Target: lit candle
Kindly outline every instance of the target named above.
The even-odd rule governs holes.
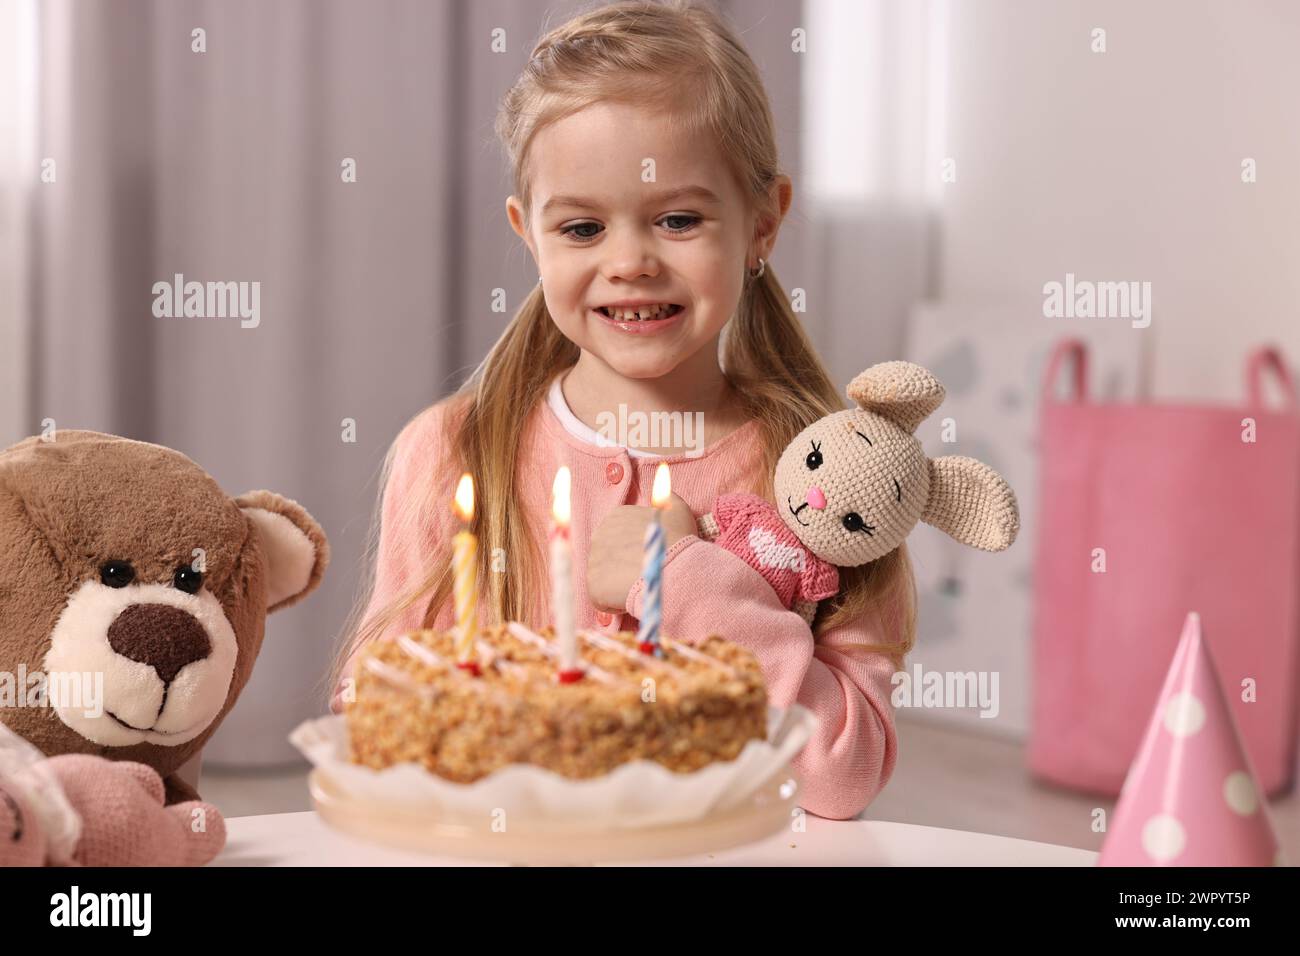
[[[652,488],[653,518],[647,526],[644,543],[643,577],[645,581],[643,606],[637,638],[641,651],[662,658],[664,654],[660,643],[661,591],[662,568],[665,554],[665,542],[661,519],[662,510],[668,506],[671,492],[669,469],[666,462],[661,462],[657,468]]]
[[[582,679],[583,671],[579,666],[574,606],[572,552],[569,532],[571,475],[568,466],[561,466],[557,472],[553,486],[553,514],[554,524],[551,534],[552,613],[555,632],[560,648],[560,656],[558,678],[561,683],[569,683]]]
[[[456,620],[456,648],[457,666],[467,670],[478,676],[479,669],[473,653],[477,631],[477,537],[468,529],[474,513],[473,478],[467,473],[461,476],[455,493],[454,508],[462,523],[462,530],[453,536],[454,599]]]

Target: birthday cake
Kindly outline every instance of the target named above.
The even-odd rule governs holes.
[[[693,646],[662,638],[662,657],[640,651],[634,633],[578,632],[583,678],[568,683],[557,679],[560,650],[550,627],[538,632],[514,622],[481,631],[475,643],[474,669],[457,666],[454,633],[423,629],[368,646],[357,659],[355,699],[346,706],[350,761],[376,769],[411,761],[448,780],[469,783],[509,764],[524,763],[546,768],[568,778],[596,778],[630,761],[646,758],[682,774],[737,757],[748,740],[766,738],[767,696],[757,659],[748,651],[718,636],[708,636]]]

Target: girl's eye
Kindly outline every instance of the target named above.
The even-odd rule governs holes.
[[[597,234],[585,235],[580,236],[573,230],[589,228],[599,228],[597,223],[578,223],[562,228],[560,231],[561,235],[568,236],[580,242],[588,242],[594,239]]]
[[[580,222],[563,227],[559,231],[561,235],[566,236],[580,243],[591,242],[600,233],[580,234],[575,230],[584,229],[594,229],[599,230],[603,228],[599,224],[591,222]],[[666,223],[670,221],[686,222],[686,225],[678,227],[666,227],[670,233],[677,234],[688,232],[695,228],[701,220],[701,217],[681,214],[667,216],[661,219],[659,223]]]
[[[872,536],[875,529],[874,526],[868,525],[857,512],[851,512],[844,515],[842,519],[842,524],[845,529],[851,532],[865,531],[868,536]]]
[[[823,462],[823,458],[817,443],[813,442],[813,450],[805,457],[806,465],[809,470],[816,470]]]
[[[688,225],[678,228],[670,228],[670,231],[676,233],[683,233],[691,230],[701,221],[699,216],[682,215],[671,215],[664,218],[661,222],[665,222],[672,220],[686,221]]]

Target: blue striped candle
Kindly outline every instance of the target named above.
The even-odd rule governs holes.
[[[640,649],[645,653],[663,657],[659,636],[661,617],[661,584],[664,553],[664,536],[657,508],[654,517],[646,527],[643,573],[645,584],[643,607],[637,636]]]
[[[665,554],[665,539],[661,519],[662,510],[668,505],[670,498],[670,478],[667,464],[661,462],[657,468],[652,490],[653,518],[647,526],[644,541],[644,558],[642,575],[645,581],[644,599],[637,637],[640,651],[662,658],[664,654],[660,641],[660,633],[662,602],[662,572]]]

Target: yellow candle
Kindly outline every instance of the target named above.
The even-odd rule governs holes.
[[[453,536],[454,599],[456,623],[456,655],[459,666],[474,670],[473,650],[477,632],[477,538],[468,528],[474,513],[473,481],[467,472],[461,476],[455,493],[454,510],[466,527]]]

